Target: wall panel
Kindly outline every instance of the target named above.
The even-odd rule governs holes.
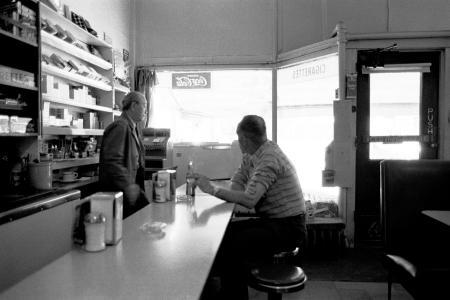
[[[278,49],[279,53],[285,52],[318,42],[323,40],[323,20],[322,15],[323,11],[322,6],[323,1],[313,0],[284,0],[279,2],[279,12]]]
[[[266,61],[272,59],[274,40],[274,0],[233,0],[221,1],[199,0],[174,0],[170,1],[162,0],[136,0],[136,44],[137,64],[197,62],[198,63],[210,62],[221,63],[232,61]]]
[[[389,3],[389,28],[391,32],[414,31],[429,31],[450,30],[450,1],[446,0],[391,0]]]

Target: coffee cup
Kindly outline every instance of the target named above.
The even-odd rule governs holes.
[[[76,172],[71,172],[67,171],[69,172],[63,172],[62,181],[66,182],[75,181],[77,179],[78,175],[78,173]]]

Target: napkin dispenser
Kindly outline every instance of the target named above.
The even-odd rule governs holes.
[[[106,218],[105,239],[105,243],[108,245],[112,245],[116,244],[121,240],[122,236],[123,205],[123,192],[98,192],[91,195],[90,198],[91,208],[91,212],[98,212],[103,214]]]

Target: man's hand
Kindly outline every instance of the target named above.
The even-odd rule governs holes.
[[[132,184],[128,186],[127,186],[124,191],[124,195],[128,200],[131,205],[135,205],[137,200],[139,197],[141,191],[140,187],[136,184]]]
[[[204,192],[209,194],[213,194],[214,193],[214,189],[210,182],[209,178],[201,174],[195,173],[191,176],[194,178],[195,178],[195,184],[200,187],[200,189]]]

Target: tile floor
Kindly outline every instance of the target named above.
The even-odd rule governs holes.
[[[387,283],[381,282],[354,282],[332,281],[308,281],[304,290],[297,292],[283,295],[283,300],[381,300],[387,299]],[[413,298],[405,291],[401,285],[397,284],[393,284],[392,291],[392,300],[412,300]],[[267,299],[267,294],[250,288],[249,291],[249,296],[250,300],[263,300]]]

